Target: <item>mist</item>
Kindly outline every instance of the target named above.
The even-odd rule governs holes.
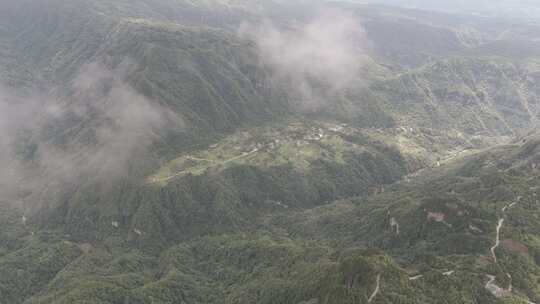
[[[0,90],[0,166],[5,169],[0,172],[0,201],[13,203],[21,199],[19,194],[29,191],[60,191],[64,188],[89,180],[97,180],[105,184],[131,174],[133,169],[138,167],[142,156],[149,152],[149,149],[164,128],[179,128],[181,124],[175,114],[167,108],[149,100],[134,90],[125,80],[125,72],[109,69],[97,63],[84,65],[69,86],[67,95],[55,96],[56,88],[23,95],[4,86]],[[26,201],[26,208],[32,208],[34,203]]]
[[[455,13],[506,17],[519,18],[521,22],[523,18],[540,18],[540,5],[539,1],[501,0],[417,0],[367,0],[355,2],[380,3],[391,5],[428,10],[434,10]]]
[[[272,71],[276,82],[284,83],[294,91],[298,97],[296,105],[305,111],[315,111],[323,107],[330,102],[331,95],[350,86],[361,77],[360,73],[367,42],[366,35],[359,20],[352,14],[338,9],[318,9],[316,14],[305,23],[295,23],[284,26],[265,21],[261,25],[243,24],[240,28],[239,32],[242,37],[253,40],[258,48],[262,64],[266,66]]]

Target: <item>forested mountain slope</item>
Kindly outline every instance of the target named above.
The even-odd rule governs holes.
[[[99,0],[95,1],[23,0],[0,4],[0,164],[5,170],[0,175],[0,303],[523,303],[540,301],[538,286],[537,178],[538,138],[534,133],[540,109],[540,65],[535,51],[538,35],[535,25],[524,21],[511,25],[498,19],[330,1],[319,7],[301,2],[259,1]]]

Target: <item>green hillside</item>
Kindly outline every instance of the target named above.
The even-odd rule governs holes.
[[[173,303],[301,303],[367,303],[379,277],[380,291],[373,303],[397,302],[402,303],[496,303],[495,298],[486,287],[490,275],[496,276],[495,285],[505,290],[512,283],[513,291],[504,293],[499,303],[520,303],[528,299],[538,301],[539,253],[536,192],[537,184],[538,138],[531,137],[406,177],[381,193],[363,198],[341,200],[327,205],[306,209],[287,199],[279,198],[292,205],[268,201],[259,205],[248,196],[265,197],[257,191],[255,171],[248,174],[250,180],[241,180],[250,171],[224,170],[229,177],[221,182],[239,182],[211,193],[203,191],[217,186],[201,186],[193,176],[188,186],[192,189],[200,188],[199,199],[206,195],[223,198],[204,208],[216,213],[193,209],[193,214],[184,214],[197,204],[185,200],[187,181],[181,180],[167,187],[150,206],[141,207],[130,226],[119,217],[101,221],[103,238],[77,242],[77,230],[70,237],[54,231],[36,230],[36,225],[21,222],[19,213],[6,210],[2,213],[2,289],[11,303],[19,303],[23,294],[34,294],[29,303],[48,303],[91,302],[114,303],[119,301]],[[490,251],[495,244],[496,229],[499,219],[504,219],[499,244],[494,250],[495,262]],[[265,187],[261,191],[270,189],[271,174],[264,173]],[[228,189],[247,187],[244,193],[232,193]],[[137,196],[153,201],[149,192]],[[179,210],[164,210],[168,205]]]
[[[321,11],[346,12],[359,20],[351,38],[360,49],[329,45],[312,37],[330,36],[335,44],[332,23],[320,25],[314,3],[273,1],[100,0],[96,1],[10,0],[0,4],[0,165],[6,169],[0,175],[0,303],[142,303],[262,303],[275,304],[441,303],[540,303],[540,213],[537,196],[540,143],[536,130],[540,108],[540,71],[537,27],[529,22],[335,1],[322,4]],[[315,53],[314,60],[300,65],[301,55],[280,65],[270,60],[257,35],[242,34],[244,29],[259,26],[297,48],[302,55]],[[359,69],[342,72],[326,63],[328,53],[346,58],[336,65],[347,70],[351,52]],[[289,56],[288,44],[274,60]]]

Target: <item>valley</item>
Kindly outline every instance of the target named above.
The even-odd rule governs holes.
[[[0,5],[0,166],[10,169],[0,173],[0,304],[134,303],[231,304],[383,304],[491,304],[540,303],[540,136],[537,130],[540,112],[539,26],[531,21],[389,5],[343,1],[308,3],[297,1],[71,0],[8,0]]]
[[[401,127],[384,130],[376,129],[361,129],[344,124],[310,121],[297,121],[289,122],[285,121],[281,124],[254,128],[244,131],[240,131],[212,145],[206,150],[200,150],[190,154],[176,158],[166,164],[155,174],[147,178],[150,184],[165,184],[171,180],[188,174],[201,175],[207,172],[217,172],[222,171],[231,166],[241,165],[267,168],[290,164],[297,170],[304,171],[308,169],[312,163],[322,160],[345,164],[344,155],[368,153],[375,147],[382,147],[387,146],[404,156],[407,167],[412,171],[425,167],[441,165],[459,156],[473,153],[479,149],[474,147],[463,135],[439,132],[431,138],[424,135],[422,131],[415,132],[410,128]],[[459,144],[450,147],[450,142]]]

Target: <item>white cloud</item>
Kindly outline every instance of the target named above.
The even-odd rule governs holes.
[[[353,84],[359,78],[365,52],[366,36],[361,24],[354,15],[337,9],[321,9],[315,17],[302,24],[294,24],[280,27],[267,21],[258,26],[243,24],[239,31],[240,35],[255,41],[260,53],[262,62],[272,70],[279,81],[288,82],[292,88],[297,89],[302,99],[299,105],[308,109],[319,106],[327,101],[321,91],[331,92],[345,88]]]

